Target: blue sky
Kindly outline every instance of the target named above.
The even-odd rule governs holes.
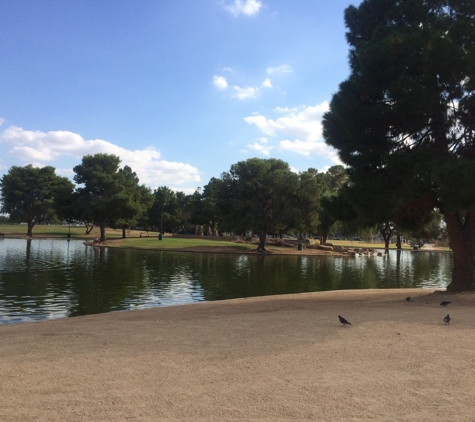
[[[338,86],[349,74],[343,15],[345,8],[361,1],[339,0],[74,0],[20,0],[0,3],[0,162],[0,178],[13,165],[53,165],[59,175],[73,177],[72,169],[84,155],[103,152],[116,154],[138,174],[141,182],[152,188],[164,185],[191,193],[239,161],[254,157],[283,159],[298,172],[312,167],[322,170],[339,163],[336,152],[326,145],[321,135],[321,117]]]

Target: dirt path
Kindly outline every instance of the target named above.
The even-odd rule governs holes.
[[[355,421],[363,420],[394,421],[475,421],[475,294],[450,295],[412,288],[408,290],[375,290],[327,292],[244,299],[115,313],[28,324],[0,326],[0,421],[286,421],[290,420]],[[353,324],[345,327],[338,322],[339,313]],[[453,317],[449,325],[441,321],[448,312]],[[451,300],[451,304],[445,308],[439,305],[442,300]],[[410,303],[404,299],[409,295],[413,298]]]

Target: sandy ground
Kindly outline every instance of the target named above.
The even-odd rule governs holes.
[[[412,289],[408,290],[372,290],[314,293],[221,301],[81,317],[44,322],[0,326],[0,421],[286,421],[290,420],[335,421],[475,421],[475,294],[450,295],[430,290]],[[342,326],[338,320],[339,313],[351,322],[352,326]],[[447,326],[442,319],[448,312],[453,320]],[[439,306],[442,300],[452,301],[447,307]],[[409,295],[414,299],[411,303],[404,299]]]

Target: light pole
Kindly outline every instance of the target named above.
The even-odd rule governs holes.
[[[160,233],[163,233],[163,211],[164,203],[162,203],[161,216],[161,226]]]
[[[166,202],[162,202],[161,214],[160,229],[159,240],[162,240],[163,238],[163,209],[165,204],[166,206]]]

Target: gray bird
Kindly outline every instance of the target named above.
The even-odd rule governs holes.
[[[338,316],[339,320],[343,325],[343,326],[347,325],[351,325],[351,323],[344,318],[339,315]]]
[[[442,301],[440,304],[440,305],[445,307],[446,306],[452,302],[449,301]]]
[[[451,319],[448,313],[446,317],[444,317],[444,322],[445,324],[449,324]]]
[[[410,302],[411,301],[411,297],[409,295],[407,298],[406,296],[406,301]]]

